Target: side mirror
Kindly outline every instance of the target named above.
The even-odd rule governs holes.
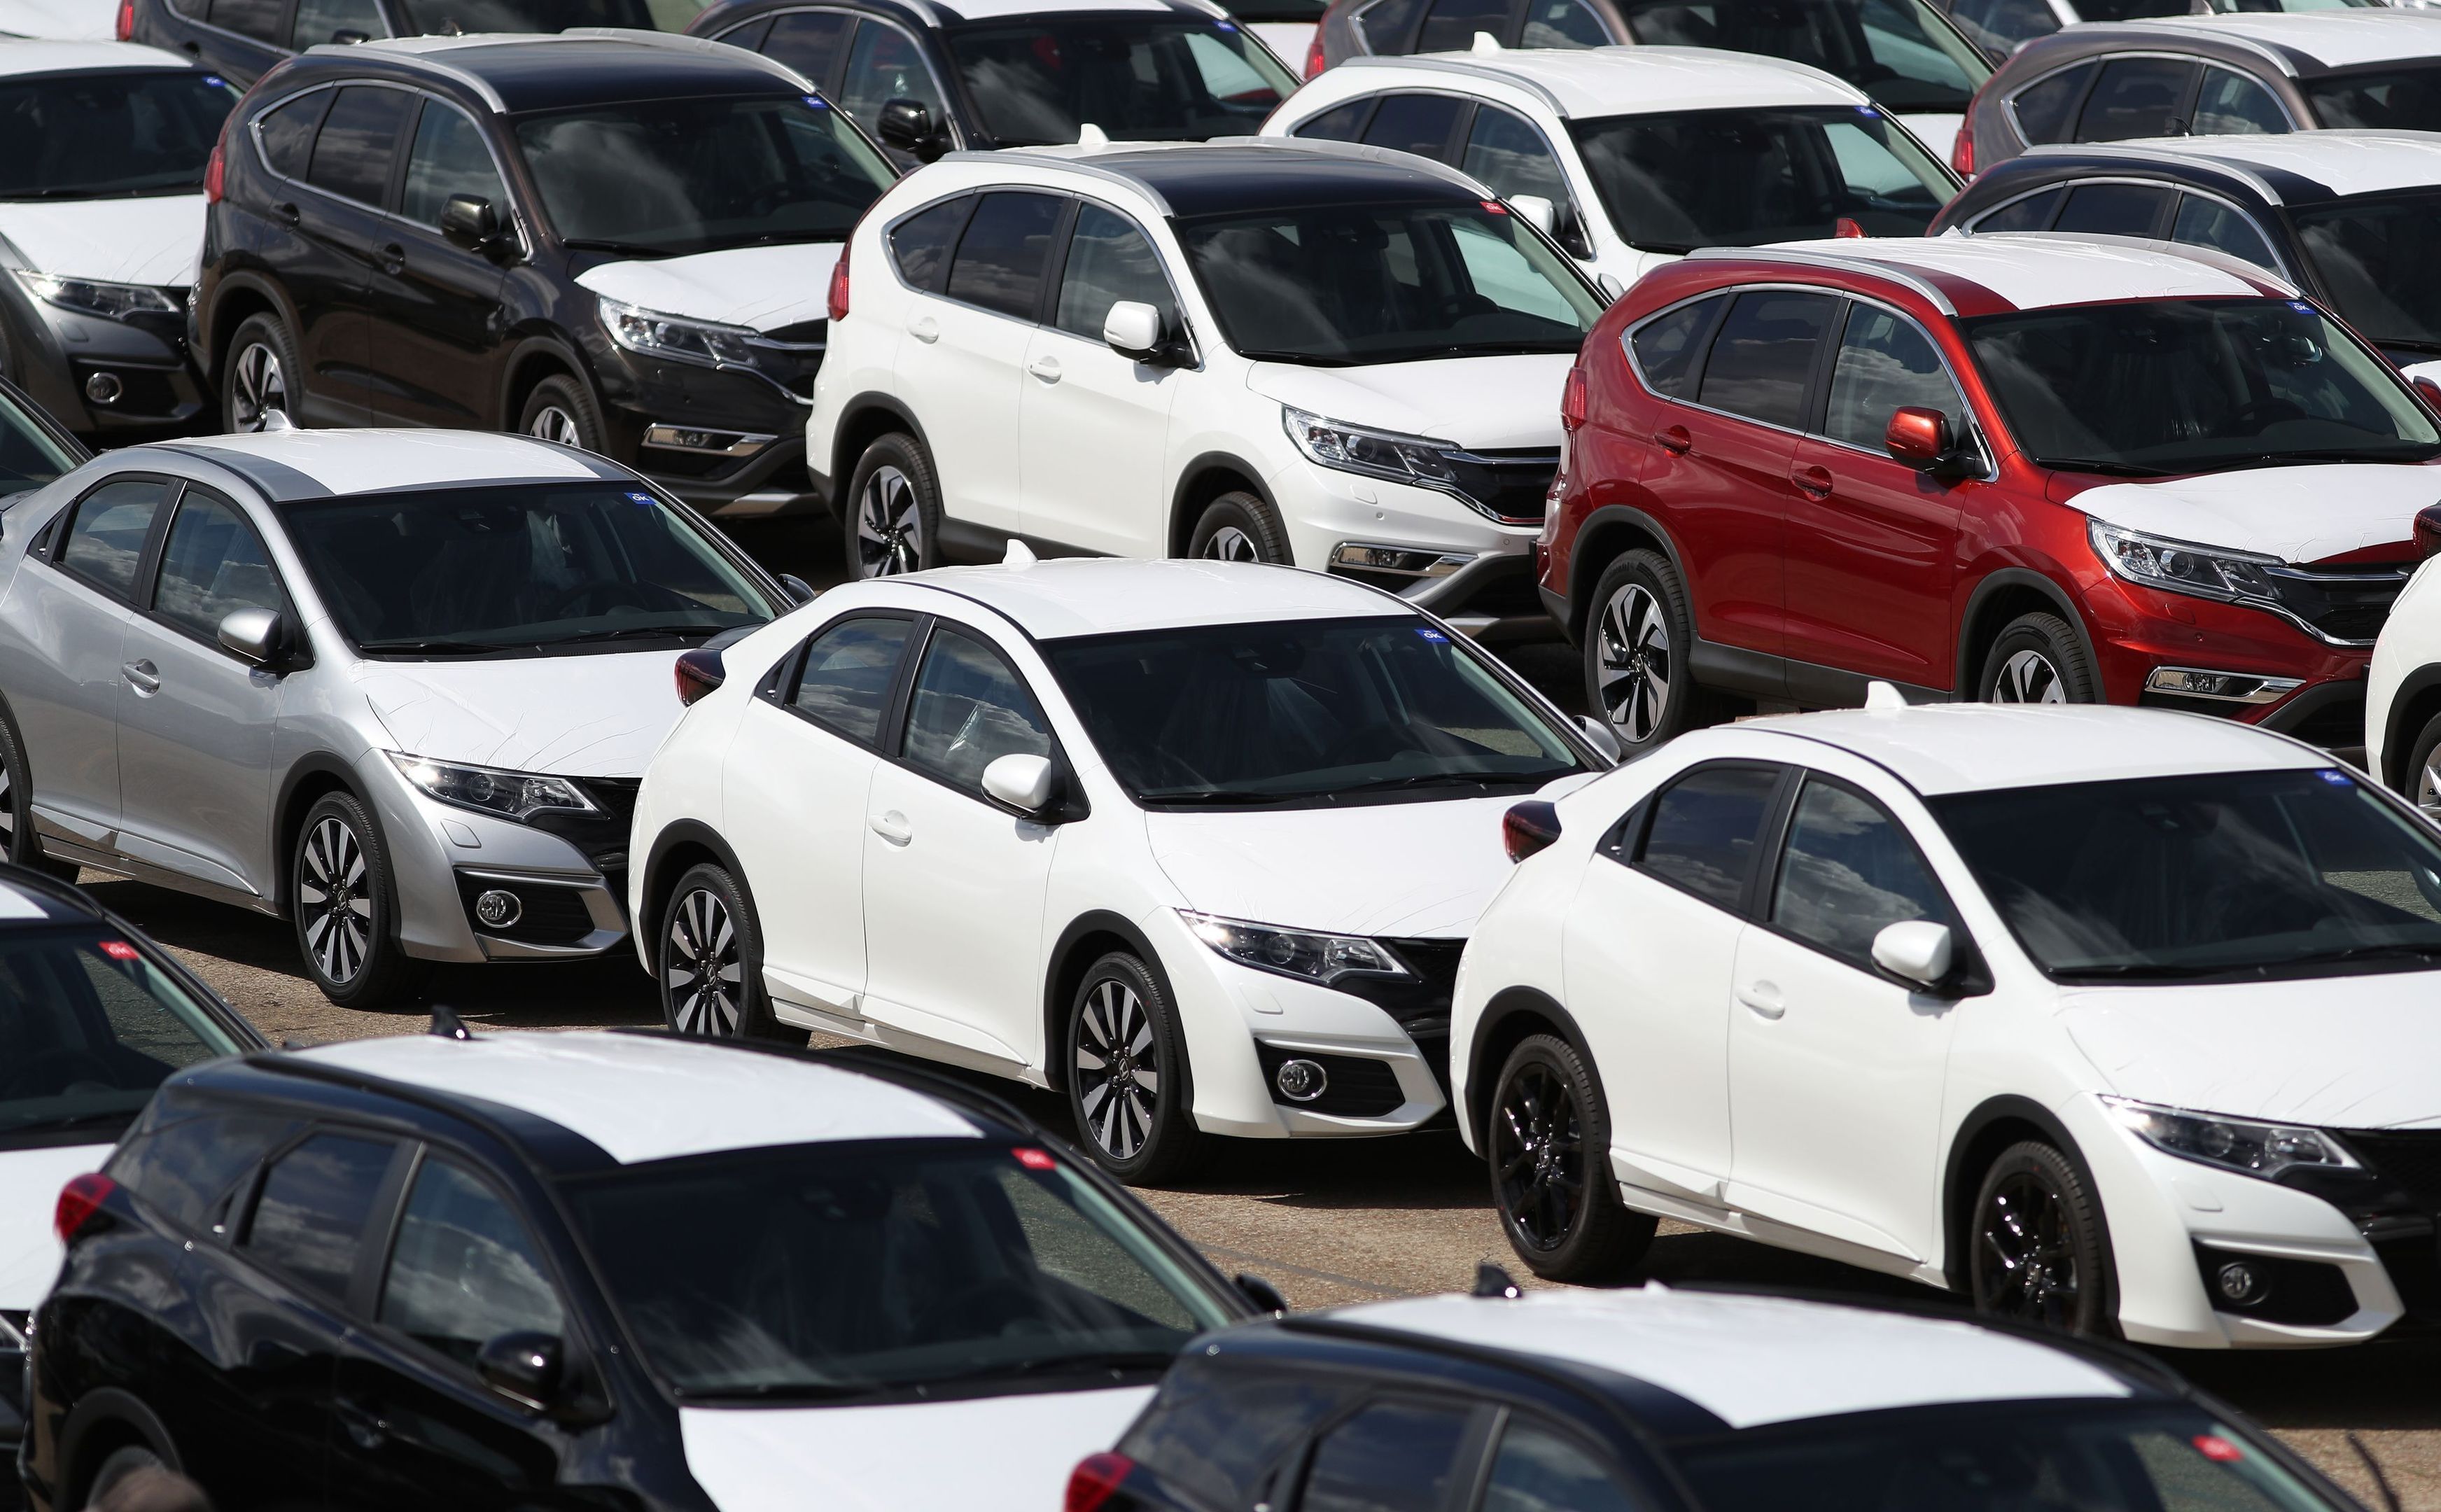
[[[1922,406],[1904,406],[1895,410],[1888,423],[1885,437],[1886,448],[1892,458],[1924,471],[1939,467],[1950,452],[1951,441],[1947,420],[1940,411]]]
[[[1546,235],[1553,234],[1557,217],[1556,206],[1548,197],[1533,195],[1519,195],[1510,198],[1509,203],[1511,209]]]
[[[1578,725],[1589,743],[1616,764],[1621,759],[1623,753],[1615,730],[1606,720],[1591,715],[1579,715]]]
[[[1245,1298],[1258,1308],[1266,1312],[1282,1313],[1289,1310],[1286,1300],[1274,1285],[1264,1278],[1251,1273],[1239,1273],[1233,1279],[1235,1286]]]
[[[1048,757],[1026,754],[1009,754],[996,759],[985,768],[981,780],[985,792],[994,800],[1031,817],[1049,809],[1058,794],[1058,771]]]
[[[913,99],[897,98],[885,101],[876,124],[876,133],[885,144],[920,156],[932,145],[936,128],[925,104]]]
[[[1897,977],[1926,989],[1937,989],[1948,979],[1953,964],[1955,938],[1947,926],[1930,921],[1917,920],[1889,925],[1875,935],[1871,953],[1875,963]]]
[[[333,33],[331,40],[335,45],[360,45],[371,40],[371,35],[363,30],[349,28],[341,28]]]
[[[818,596],[817,591],[802,578],[792,574],[780,574],[779,582],[794,598],[796,603],[800,604],[810,603]]]
[[[488,200],[479,196],[461,194],[449,196],[442,211],[440,226],[445,239],[457,245],[472,250],[480,250],[495,240],[498,233],[498,213]]]
[[[2419,396],[2437,412],[2441,412],[2441,383],[2429,376],[2418,375],[2411,379],[2411,384]]]
[[[232,611],[220,621],[216,634],[221,645],[246,661],[258,665],[269,665],[280,658],[285,648],[287,634],[284,617],[274,609],[250,607]]]
[[[1103,333],[1105,341],[1112,350],[1138,362],[1150,362],[1160,353],[1163,344],[1162,316],[1152,305],[1137,301],[1121,300],[1114,303],[1107,314]]]
[[[1626,293],[1626,283],[1615,274],[1602,272],[1597,279],[1597,284],[1607,299],[1615,302]]]
[[[537,1410],[549,1407],[559,1391],[564,1348],[558,1336],[522,1331],[497,1335],[479,1348],[476,1362],[479,1377],[491,1387]]]

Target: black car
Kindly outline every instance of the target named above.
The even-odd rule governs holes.
[[[1057,0],[1038,7],[1020,0],[862,0],[808,4],[803,0],[719,0],[697,16],[688,31],[758,52],[799,71],[879,138],[902,167],[934,160],[949,150],[1076,143],[1088,124],[1113,141],[1186,140],[1251,134],[1297,83],[1278,59],[1226,10],[1204,0],[1146,0],[1146,4],[1069,9]]]
[[[775,513],[808,505],[802,427],[826,339],[826,295],[840,242],[895,175],[877,148],[791,69],[734,49],[645,31],[561,36],[429,38],[318,48],[274,69],[250,92],[223,136],[190,319],[195,357],[220,391],[226,430],[256,430],[274,408],[300,425],[420,425],[519,431],[593,450],[640,469],[706,512]]]
[[[1257,1282],[1232,1286],[1130,1196],[1005,1106],[949,1082],[831,1053],[635,1033],[470,1035],[443,1011],[433,1033],[252,1055],[173,1077],[107,1164],[63,1202],[66,1263],[34,1320],[25,1482],[39,1512],[77,1508],[129,1467],[158,1462],[197,1480],[223,1512],[277,1506],[371,1512],[741,1508],[856,1504],[1053,1506],[1076,1459],[1112,1441],[1185,1341],[1278,1301]]]
[[[276,63],[316,45],[425,35],[452,36],[475,33],[552,33],[575,27],[610,27],[679,31],[701,8],[700,0],[119,0],[118,37],[175,50],[243,84],[250,84]]]

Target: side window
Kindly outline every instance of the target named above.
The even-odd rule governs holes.
[[[2187,60],[2142,57],[2114,59],[2106,62],[2078,118],[2076,141],[2106,141],[2181,135],[2186,131],[2187,101],[2195,86],[2198,64]]]
[[[564,1327],[564,1309],[533,1240],[515,1213],[485,1183],[449,1161],[428,1157],[419,1170],[402,1219],[379,1299],[378,1321],[470,1368],[482,1345],[502,1334],[525,1331],[559,1337]]]
[[[1488,185],[1504,199],[1513,200],[1520,195],[1539,196],[1551,202],[1557,211],[1566,212],[1571,204],[1566,179],[1546,140],[1533,125],[1508,111],[1490,105],[1478,105],[1460,164],[1461,171]]]
[[[800,11],[784,13],[774,19],[759,51],[804,75],[820,88],[826,86],[856,18],[841,11]]]
[[[771,24],[771,18],[766,16],[728,28],[713,39],[750,51],[759,50]]]
[[[2018,92],[2008,103],[2020,135],[2031,144],[2050,144],[2067,140],[2078,106],[2099,65],[2088,62],[2054,73]]]
[[[1067,202],[1058,196],[1023,192],[993,192],[983,195],[960,241],[949,270],[947,288],[949,297],[1023,319],[1033,319],[1054,230]]]
[[[2024,42],[2060,30],[2060,23],[2046,0],[1961,0],[1950,17],[1970,39],[1988,52],[2005,57]]]
[[[1810,777],[1794,810],[1771,909],[1772,922],[1783,931],[1859,968],[1870,970],[1872,938],[1890,924],[1922,919],[1948,921],[1947,900],[1901,825],[1880,806],[1846,785]]]
[[[1456,1408],[1384,1402],[1365,1407],[1329,1431],[1315,1448],[1298,1505],[1300,1512],[1437,1512],[1448,1503],[1457,1458],[1468,1437],[1469,1413]]]
[[[282,0],[211,0],[208,19],[209,25],[276,46],[280,41],[280,24],[285,8]]]
[[[1422,94],[1396,94],[1383,97],[1361,138],[1366,145],[1411,153],[1445,161],[1456,123],[1465,102],[1453,96]]]
[[[1608,45],[1611,41],[1596,14],[1579,0],[1530,0],[1518,45],[1524,47],[1592,48]]]
[[[1824,429],[1831,438],[1872,451],[1883,452],[1887,428],[1893,410],[1907,405],[1932,408],[1945,415],[1952,438],[1962,441],[1968,433],[1968,418],[1962,400],[1931,338],[1912,321],[1877,306],[1853,303],[1834,363]]]
[[[240,1248],[334,1300],[345,1300],[371,1212],[395,1149],[390,1143],[340,1134],[321,1134],[310,1138],[274,1161],[264,1178]]]
[[[57,554],[57,564],[115,596],[131,597],[141,559],[154,521],[167,500],[168,485],[157,479],[128,479],[106,484],[87,495],[80,504]]]
[[[2233,70],[2206,65],[2191,129],[2198,135],[2285,134],[2292,129],[2276,98],[2257,81]]]
[[[2243,213],[2216,202],[2192,194],[2182,195],[2171,240],[2182,243],[2217,249],[2275,272],[2280,265],[2258,228]]]
[[[1375,0],[1358,12],[1355,23],[1365,41],[1367,51],[1378,54],[1393,55],[1407,52],[1426,0]]]
[[[1157,254],[1143,231],[1124,216],[1099,206],[1080,203],[1062,276],[1056,315],[1058,328],[1097,341],[1112,306],[1123,300],[1151,304],[1163,314],[1165,331],[1176,331],[1179,317]]]
[[[232,611],[252,607],[278,609],[284,607],[280,583],[261,537],[233,503],[190,487],[167,536],[154,603],[156,612],[177,626],[208,641],[215,639],[220,621]]]
[[[1218,1357],[1183,1356],[1166,1379],[1161,1399],[1130,1427],[1118,1448],[1141,1463],[1156,1466],[1166,1481],[1213,1507],[1250,1507],[1266,1501],[1278,1468],[1314,1423],[1326,1419],[1356,1393],[1354,1383],[1345,1377],[1288,1369],[1266,1369],[1234,1354]]]
[[[298,52],[315,45],[331,43],[358,42],[385,38],[389,34],[376,0],[298,0],[291,29],[290,46]]]
[[[278,1118],[211,1113],[152,1130],[123,1144],[108,1161],[107,1172],[164,1215],[190,1229],[208,1228],[237,1184],[263,1156],[296,1130],[295,1122]]]
[[[877,122],[881,107],[891,99],[907,99],[924,105],[936,125],[948,119],[943,101],[918,45],[910,36],[886,24],[868,19],[860,24],[850,48],[838,103],[860,123]]]
[[[2161,217],[2171,196],[2165,188],[2125,184],[2093,184],[2072,187],[2052,229],[2065,233],[2152,237],[2158,235]]]
[[[316,132],[337,91],[326,89],[306,94],[262,115],[255,122],[262,156],[272,171],[292,180],[303,180]]]
[[[900,222],[889,232],[889,244],[900,275],[911,286],[931,293],[940,293],[947,274],[949,256],[975,206],[975,196],[960,196],[921,210]]]
[[[1514,1420],[1504,1430],[1480,1505],[1480,1512],[1545,1512],[1564,1507],[1569,1512],[1636,1512],[1645,1503],[1630,1493],[1601,1465],[1567,1438],[1527,1422]]]
[[[1298,137],[1342,141],[1357,141],[1366,115],[1376,102],[1375,97],[1365,97],[1322,113],[1297,127],[1290,134]]]
[[[1686,775],[1658,797],[1636,863],[1638,869],[1722,907],[1735,909],[1742,902],[1753,869],[1760,832],[1781,777],[1777,767],[1741,765],[1703,767]]]
[[[1477,32],[1488,32],[1496,40],[1505,40],[1509,0],[1433,0],[1414,50],[1419,53],[1469,50]]]
[[[400,129],[416,97],[403,90],[371,86],[352,86],[339,89],[315,143],[305,181],[316,188],[378,208],[384,204]]]
[[[2065,195],[2063,188],[2052,188],[2023,196],[1980,218],[1971,228],[1976,232],[2040,231],[2048,229]]]
[[[789,704],[794,709],[833,730],[868,745],[878,745],[881,723],[912,621],[894,618],[862,617],[848,620],[821,632],[810,643]]]
[[[1807,387],[1834,300],[1830,296],[1779,291],[1752,291],[1737,295],[1714,341],[1700,382],[1700,404],[1791,429],[1803,424]]]
[[[491,204],[500,226],[509,225],[510,203],[478,125],[461,110],[436,101],[425,101],[408,158],[400,211],[406,219],[436,228],[450,198],[465,194]]]
[[[1716,296],[1683,306],[1643,323],[1627,338],[1637,369],[1648,387],[1666,397],[1691,400],[1694,377],[1709,336],[1727,301],[1726,296]]]
[[[911,765],[970,792],[980,793],[982,772],[992,761],[1008,754],[1048,755],[1051,748],[1046,723],[1033,695],[996,650],[969,636],[944,626],[932,635],[913,686],[903,754]]]

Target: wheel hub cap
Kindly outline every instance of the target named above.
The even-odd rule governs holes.
[[[738,1036],[742,1020],[745,976],[736,931],[723,901],[716,893],[699,888],[681,899],[670,922],[663,969],[671,1024],[681,1033],[728,1037]]]
[[[1162,1082],[1148,1014],[1136,991],[1123,982],[1106,980],[1093,988],[1078,1017],[1075,1059],[1078,1102],[1087,1132],[1107,1158],[1122,1161],[1134,1159],[1151,1134]]]
[[[1594,648],[1598,661],[1597,691],[1605,717],[1627,744],[1640,744],[1652,739],[1668,711],[1675,663],[1666,619],[1658,601],[1643,585],[1631,583],[1620,588],[1603,606]]]
[[[916,571],[923,566],[922,522],[919,502],[911,479],[895,466],[881,466],[867,480],[859,498],[857,513],[858,556],[859,570],[867,579]]]
[[[347,824],[335,817],[323,819],[308,835],[298,868],[298,903],[307,951],[319,973],[332,983],[344,986],[362,971],[370,953],[372,935],[372,909],[370,894],[370,871],[358,838]]]

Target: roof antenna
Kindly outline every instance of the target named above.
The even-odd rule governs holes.
[[[1478,55],[1499,54],[1505,50],[1496,37],[1491,32],[1479,30],[1474,33],[1470,52]]]
[[[2362,1461],[2370,1473],[2387,1512],[2400,1512],[2401,1503],[2390,1481],[2376,1457],[2356,1432],[2350,1431],[2345,1434],[2346,1441]]]
[[[434,1003],[432,1010],[431,1022],[427,1032],[430,1035],[456,1040],[470,1040],[474,1037],[468,1028],[454,1010],[445,1004]]]
[[[1036,565],[1039,559],[1033,551],[1022,539],[1012,537],[1007,540],[1003,565],[1007,567],[1021,569]]]
[[[260,428],[262,433],[282,433],[294,431],[298,428],[282,409],[272,408],[262,411]]]
[[[1877,679],[1869,683],[1864,708],[1870,711],[1886,712],[1905,711],[1908,706],[1904,696],[1895,686],[1886,681]]]
[[[1522,1290],[1511,1275],[1501,1267],[1490,1261],[1481,1261],[1478,1265],[1471,1295],[1477,1298],[1494,1298],[1513,1300],[1522,1298]]]

